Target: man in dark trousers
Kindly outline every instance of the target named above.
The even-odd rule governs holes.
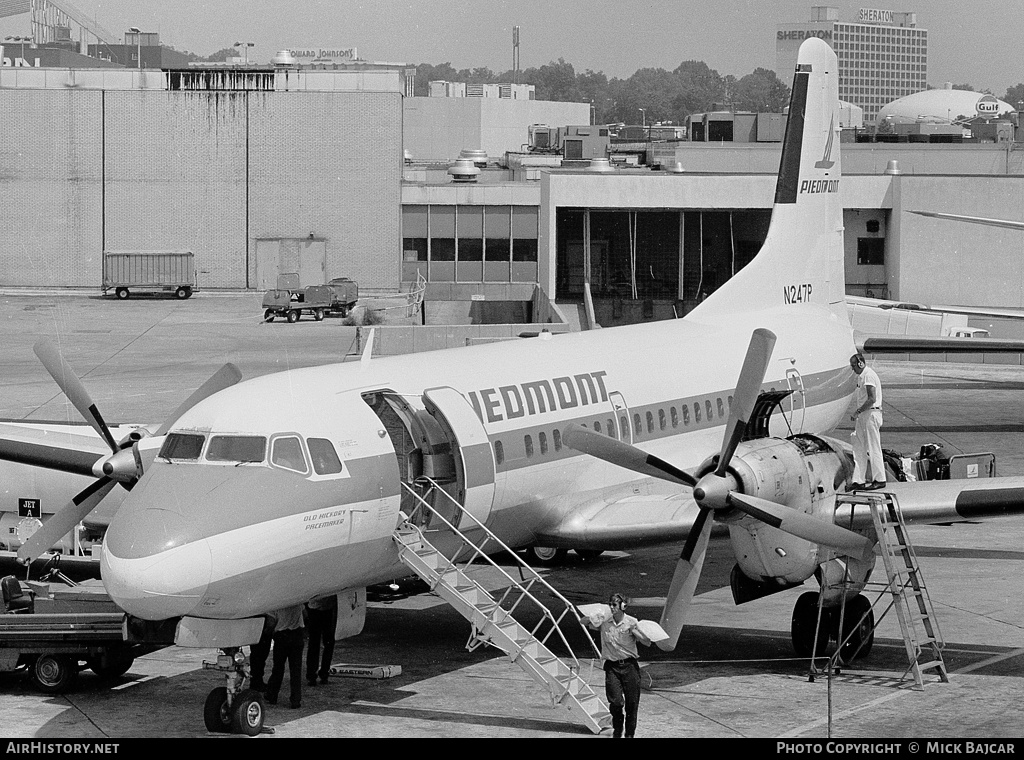
[[[306,664],[306,678],[309,686],[316,686],[318,675],[320,684],[327,684],[334,651],[338,610],[336,593],[315,598],[307,603],[308,646]]]
[[[296,709],[301,707],[301,699],[302,655],[304,647],[304,624],[303,615],[304,605],[299,604],[292,607],[287,607],[277,611],[277,622],[273,638],[273,666],[266,690],[266,700],[269,704],[276,705],[279,692],[283,681],[285,664],[289,666],[290,706]]]
[[[264,679],[266,665],[271,649],[272,641],[276,623],[276,613],[271,613],[264,616],[264,624],[260,640],[250,646],[250,661],[251,689],[263,692],[267,688]]]
[[[626,600],[621,594],[615,593],[609,597],[610,613],[598,613],[585,619],[589,627],[600,631],[602,657],[604,662],[606,696],[613,717],[613,738],[632,738],[635,734],[641,687],[639,663],[636,641],[650,646],[650,640],[638,627],[638,620],[625,614]]]

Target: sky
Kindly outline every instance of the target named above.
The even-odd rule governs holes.
[[[703,61],[721,74],[746,75],[758,67],[775,68],[775,34],[779,24],[808,22],[815,0],[475,0],[444,0],[352,2],[339,0],[74,0],[75,5],[120,38],[130,26],[160,33],[163,43],[205,56],[239,41],[256,43],[249,53],[250,59],[266,63],[280,48],[357,48],[360,58],[375,61],[435,64],[449,62],[457,69],[485,67],[500,73],[512,69],[512,26],[520,26],[520,68],[525,69],[564,59],[579,73],[589,69],[622,79],[645,66],[672,70],[685,60]],[[1017,0],[865,0],[854,2],[817,2],[839,8],[840,20],[854,21],[859,7],[918,13],[918,27],[929,30],[929,84],[940,88],[944,82],[969,85],[1002,96],[1008,88],[1024,81],[1021,37],[1024,32],[1024,2]],[[0,35],[29,33],[29,15],[0,20]]]

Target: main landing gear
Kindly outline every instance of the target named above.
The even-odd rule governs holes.
[[[266,709],[262,694],[250,688],[242,688],[250,683],[249,661],[240,647],[225,648],[214,663],[203,661],[203,668],[225,673],[226,685],[212,690],[206,700],[204,707],[204,721],[207,729],[214,733],[237,733],[254,736],[262,732],[272,733],[273,729],[264,727]]]
[[[801,657],[823,657],[830,640],[842,643],[839,655],[842,663],[850,663],[853,659],[868,656],[873,644],[875,623],[873,610],[868,599],[859,594],[848,600],[843,611],[841,607],[822,608],[819,617],[818,592],[806,592],[799,597],[793,611],[791,633],[795,653]],[[842,630],[840,630],[840,618],[842,618]]]

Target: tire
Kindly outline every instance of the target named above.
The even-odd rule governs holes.
[[[347,306],[342,305],[337,310],[341,318],[343,318],[347,316],[349,310]]]
[[[550,567],[559,566],[563,564],[568,549],[562,548],[541,547],[535,546],[526,549],[526,559],[529,564]]]
[[[110,679],[118,677],[127,672],[133,666],[135,657],[130,654],[126,653],[107,653],[105,660],[102,657],[90,658],[87,662],[89,666],[98,677],[105,679]]]
[[[795,605],[792,618],[791,633],[792,641],[795,653],[800,657],[811,657],[815,638],[815,625],[818,621],[818,594],[814,592],[806,592],[799,597]],[[818,627],[818,644],[814,656],[819,657],[824,655],[830,638],[832,614],[830,610],[823,609],[820,623]]]
[[[603,554],[603,550],[576,549],[575,552],[583,561],[594,561]]]
[[[192,294],[189,288],[181,286],[176,289],[174,294],[177,299],[182,300],[186,299]]]
[[[323,321],[325,315],[323,309],[317,309],[314,310],[313,316],[315,321]]]
[[[207,729],[214,733],[228,733],[232,727],[232,716],[228,713],[227,702],[227,687],[217,687],[210,692],[204,704],[204,722]]]
[[[45,653],[36,658],[30,665],[29,671],[31,680],[35,688],[45,693],[52,694],[63,693],[71,688],[77,679],[78,673],[77,662],[65,655]]]
[[[875,620],[872,607],[868,599],[862,595],[858,595],[846,603],[841,640],[845,640],[847,636],[853,633],[849,640],[841,649],[841,659],[847,663],[865,657],[869,654],[873,644]]]
[[[234,701],[231,711],[231,727],[234,732],[250,736],[258,735],[262,729],[266,713],[263,697],[258,691],[247,689],[240,693]]]
[[[122,300],[126,300],[130,297],[129,289],[122,287],[116,289],[115,293],[117,299]]]
[[[300,316],[299,311],[295,310],[288,310],[286,317],[288,323],[294,323],[298,321]]]
[[[271,309],[267,309],[264,314],[264,318],[265,322],[273,322],[275,318],[275,314]]]

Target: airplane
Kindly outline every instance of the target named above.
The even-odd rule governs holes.
[[[486,345],[290,370],[239,382],[233,372],[212,379],[151,433],[115,440],[75,373],[47,343],[36,344],[45,367],[105,443],[108,453],[45,450],[26,441],[8,443],[0,457],[92,475],[97,479],[19,548],[19,557],[31,561],[90,512],[98,496],[123,485],[126,492],[106,531],[101,560],[103,584],[121,609],[144,621],[177,620],[177,644],[223,649],[228,660],[245,661],[239,648],[258,640],[264,613],[329,593],[349,592],[406,575],[395,531],[427,524],[442,553],[455,528],[481,523],[511,549],[532,545],[592,551],[677,542],[682,545],[660,623],[667,635],[660,648],[673,650],[683,631],[714,525],[726,528],[737,560],[732,583],[738,603],[844,571],[853,579],[848,591],[821,600],[830,608],[856,601],[873,567],[876,537],[866,508],[837,518],[836,501],[852,480],[850,447],[825,435],[844,420],[857,386],[849,361],[857,349],[845,310],[837,60],[829,45],[810,38],[800,47],[770,227],[762,249],[750,263],[682,319]],[[1024,511],[1024,478],[891,484],[908,523],[1010,516]],[[794,644],[809,645],[805,631],[816,629],[817,605],[799,605],[794,614]],[[229,707],[242,691],[230,679],[209,697]],[[366,610],[357,601],[341,610],[357,633]]]

